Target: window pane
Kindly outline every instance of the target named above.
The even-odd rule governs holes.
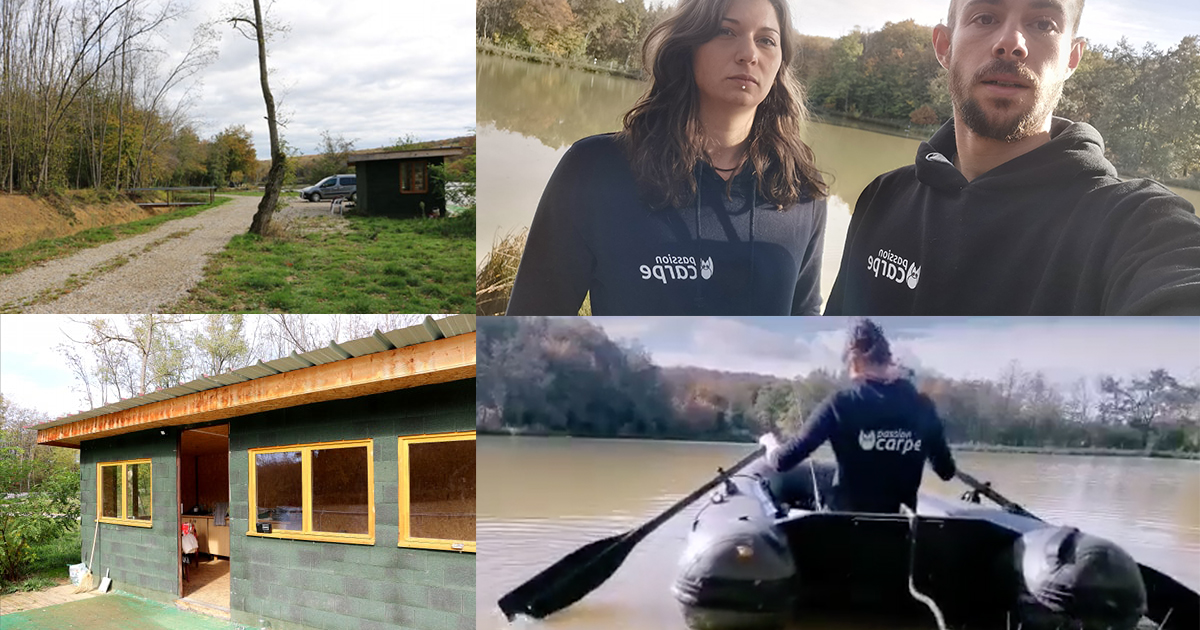
[[[368,448],[362,447],[312,450],[312,476],[313,500],[312,515],[314,531],[340,533],[368,534],[369,503],[368,494]]]
[[[411,174],[410,163],[404,162],[400,162],[400,186],[401,190],[406,192],[411,190],[410,180],[411,182]]]
[[[151,521],[152,501],[151,497],[152,481],[152,464],[140,463],[142,464],[127,464],[126,469],[126,488],[127,514],[125,518],[136,520]]]
[[[255,454],[256,496],[256,523],[270,523],[273,530],[302,530],[303,524],[302,503],[301,452],[291,452],[265,453]]]
[[[414,182],[413,187],[414,191],[422,192],[426,190],[425,183],[425,170],[426,164],[422,162],[415,165],[414,172]]]
[[[475,541],[475,490],[476,476],[474,439],[442,442],[413,443],[409,445],[409,460],[410,506],[409,521],[411,537],[469,541]]]
[[[121,466],[101,466],[101,513],[102,517],[119,518],[121,490]]]

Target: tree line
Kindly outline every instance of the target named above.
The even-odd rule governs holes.
[[[789,380],[760,374],[738,374],[695,368],[662,368],[653,364],[644,348],[614,342],[598,327],[582,319],[484,318],[479,321],[477,387],[477,426],[481,431],[609,437],[751,440],[768,431],[793,435],[821,401],[850,381],[845,371],[816,370]],[[1200,387],[1183,383],[1163,369],[1130,380],[1106,376],[1095,382],[1079,381],[1068,387],[1055,386],[1041,372],[1023,370],[1015,361],[994,379],[957,379],[935,374],[914,374],[918,388],[935,402],[951,442],[1014,447],[1142,450],[1200,453]]]
[[[1200,38],[1189,35],[1165,52],[1149,44],[1138,51],[1123,40],[1115,46],[1089,45],[1074,76],[1067,81],[1057,115],[1095,125],[1105,137],[1107,155],[1122,173],[1156,178],[1200,188]],[[947,76],[935,57],[931,41],[931,27],[910,20],[887,23],[878,30],[857,29],[839,38],[802,35],[793,68],[806,87],[809,104],[814,111],[840,117],[871,120],[893,126],[936,126],[952,115]],[[642,3],[611,0],[481,0],[477,13],[477,32],[487,41],[571,59],[611,62],[640,69],[641,40],[670,10],[660,4],[647,9]]]
[[[43,191],[59,188],[118,188],[164,181],[187,167],[189,145],[199,144],[193,131],[189,136],[186,113],[188,98],[196,87],[193,77],[216,58],[212,26],[201,26],[186,49],[174,55],[155,46],[168,26],[181,16],[183,9],[172,0],[0,0],[0,127],[0,185],[5,191]]]

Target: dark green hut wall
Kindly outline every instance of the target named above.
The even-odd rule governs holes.
[[[242,417],[230,422],[231,546],[231,603],[233,622],[257,626],[260,618],[270,620],[273,628],[286,629],[296,624],[320,628],[408,628],[424,630],[463,630],[475,628],[475,554],[398,548],[398,502],[397,436],[474,430],[474,379]],[[374,438],[374,485],[376,512],[374,546],[248,537],[248,448],[367,438]]]
[[[85,442],[81,445],[80,459],[81,465],[82,557],[86,560],[91,553],[97,504],[96,489],[96,464],[102,462],[150,458],[152,462],[153,526],[149,528],[100,523],[99,537],[91,569],[97,580],[110,570],[114,588],[162,601],[173,600],[178,589],[176,469],[176,434],[169,430],[164,437],[157,429]]]
[[[475,628],[475,554],[397,548],[399,513],[398,501],[397,436],[474,430],[475,380],[461,381],[230,419],[231,603],[233,622],[259,627],[262,618],[277,630],[303,627],[332,628],[451,630]],[[248,448],[365,438],[374,438],[375,546],[248,537]],[[158,429],[84,442],[81,448],[82,552],[85,559],[91,548],[96,506],[96,463],[151,457],[153,468],[153,528],[101,524],[93,572],[100,576],[109,568],[116,589],[167,602],[178,596],[176,460],[177,429],[168,429],[165,437]]]
[[[421,216],[420,202],[425,202],[425,212],[428,214],[445,205],[444,197],[430,186],[430,192],[423,194],[401,194],[399,180],[400,160],[361,161],[355,164],[357,183],[357,204],[367,215],[409,218]],[[444,158],[423,158],[430,166],[444,163]]]

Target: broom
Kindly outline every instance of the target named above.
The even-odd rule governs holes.
[[[99,522],[97,518],[95,524],[95,528],[93,540],[93,545],[89,559],[88,566],[85,570],[80,579],[79,585],[74,590],[75,593],[80,593],[93,589],[93,579],[91,569],[94,559],[94,555],[96,544],[98,537],[98,530]]]

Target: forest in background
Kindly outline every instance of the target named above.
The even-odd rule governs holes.
[[[0,0],[0,190],[10,193],[54,193],[69,189],[117,190],[153,186],[238,186],[258,184],[265,178],[270,161],[258,162],[251,132],[241,125],[229,125],[209,138],[200,138],[187,107],[199,94],[198,74],[216,60],[218,35],[211,23],[199,26],[185,50],[163,50],[166,32],[187,10],[179,0]],[[326,130],[313,156],[281,139],[283,152],[289,158],[283,181],[285,186],[313,184],[324,176],[353,170],[344,161],[355,143]],[[445,180],[474,184],[474,136],[425,143],[408,135],[379,150],[418,148],[451,143],[469,147],[469,155],[446,164]]]
[[[481,432],[748,441],[768,431],[793,435],[821,400],[849,382],[846,373],[818,370],[792,379],[691,368],[657,367],[643,348],[614,342],[597,326],[584,319],[506,318],[481,318],[478,323],[477,427]],[[1066,388],[1054,385],[1040,372],[1024,371],[1016,361],[993,379],[957,379],[930,373],[915,374],[916,385],[936,403],[951,442],[1021,448],[1108,449],[1200,454],[1200,384],[1185,384],[1162,369],[1128,380],[1104,376],[1097,383],[1077,382]]]
[[[223,161],[226,174],[254,167],[252,149],[247,162],[244,142],[250,135],[242,128],[229,128],[210,139],[201,141],[187,119],[187,102],[197,88],[194,77],[216,59],[215,35],[210,25],[197,29],[186,49],[173,55],[159,47],[166,29],[182,15],[184,8],[174,1],[152,3],[147,0],[0,0],[0,188],[6,191],[41,192],[69,188],[118,188],[147,185],[192,183],[204,165]]]
[[[1188,36],[1166,52],[1149,44],[1138,50],[1123,40],[1115,46],[1089,45],[1075,75],[1067,81],[1056,115],[1095,125],[1105,138],[1107,155],[1121,173],[1154,178],[1200,189],[1200,37]],[[877,31],[857,29],[839,38],[801,35],[793,67],[808,90],[809,105],[816,114],[866,120],[897,127],[937,125],[952,115],[946,75],[933,54],[930,27],[908,21],[887,23]],[[620,64],[625,69],[641,69],[641,41],[670,11],[664,6],[614,0],[479,0],[476,20],[478,37],[491,44],[552,55],[567,60]]]

